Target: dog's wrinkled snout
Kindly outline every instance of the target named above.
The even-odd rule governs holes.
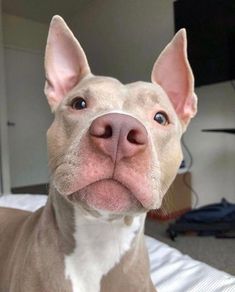
[[[144,126],[136,119],[130,116],[122,114],[116,113],[110,113],[97,118],[93,121],[89,129],[89,133],[91,140],[97,151],[100,151],[104,154],[110,156],[113,162],[118,161],[124,158],[132,157],[145,150],[148,144],[148,137],[147,132]]]

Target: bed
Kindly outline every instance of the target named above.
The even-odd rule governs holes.
[[[146,242],[149,254],[151,267],[151,276],[153,281],[159,292],[235,292],[235,277],[211,267],[211,266],[195,260],[188,256],[183,254],[177,250],[169,246],[150,237],[146,236]],[[5,195],[0,197],[0,206],[16,208],[33,211],[36,210],[45,204],[47,196],[43,195],[35,195],[23,194],[21,195]]]

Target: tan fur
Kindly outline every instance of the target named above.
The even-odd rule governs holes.
[[[68,250],[64,240],[62,240],[63,236],[60,232],[55,217],[55,213],[49,199],[46,207],[40,209],[34,213],[11,209],[1,208],[0,215],[0,279],[0,291],[25,292],[25,291],[36,292],[48,291],[49,292],[59,291],[63,292],[71,291],[71,284],[65,279],[64,272],[63,254]],[[71,218],[67,218],[67,222],[71,222]],[[71,241],[73,235],[70,233]]]

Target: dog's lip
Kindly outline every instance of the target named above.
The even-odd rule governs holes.
[[[133,193],[131,189],[121,181],[112,177],[106,177],[108,178],[103,178],[92,182],[84,186],[80,189],[79,189],[72,193],[68,195],[68,198],[72,199],[75,196],[79,194],[79,192],[81,192],[88,187],[96,184],[100,182],[101,183],[107,181],[113,181],[114,183],[118,183],[120,185],[129,192],[130,196],[132,196],[138,201],[141,206],[141,207],[145,209],[145,206],[141,203],[143,202],[139,201]]]
[[[120,181],[111,177],[109,177],[105,178],[99,179],[88,184],[84,186],[80,189],[79,189],[72,193],[67,196],[69,196],[79,193],[79,192],[88,187],[98,183],[100,182],[111,181],[115,182],[119,184],[126,189],[132,194],[131,190],[123,183]]]

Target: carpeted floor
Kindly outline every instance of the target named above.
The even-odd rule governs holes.
[[[166,231],[167,227],[169,223],[163,222],[147,219],[146,224],[145,233],[179,250],[183,253],[190,255],[194,259],[204,262],[216,268],[227,272],[235,276],[235,239],[217,239],[213,237],[186,236],[181,235],[177,237],[175,241],[173,241],[167,236]]]

